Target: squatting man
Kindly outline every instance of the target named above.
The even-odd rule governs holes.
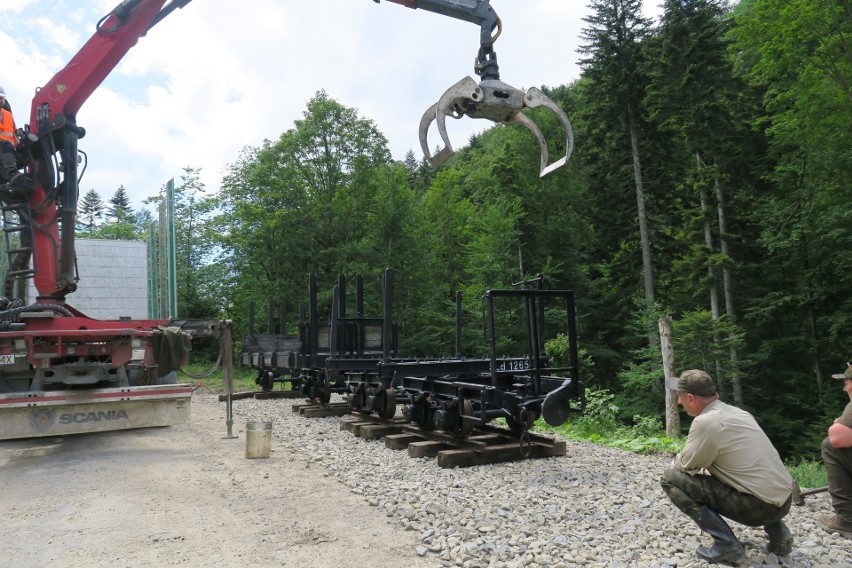
[[[818,523],[827,531],[852,537],[852,363],[848,363],[845,373],[831,375],[835,379],[843,381],[843,390],[850,398],[843,412],[828,429],[828,435],[822,443],[821,452],[828,480],[828,487],[834,514],[817,516]]]
[[[699,546],[696,551],[701,558],[711,563],[722,562],[737,563],[745,558],[744,548],[723,517],[748,526],[762,526],[768,537],[767,550],[779,556],[787,555],[792,551],[793,537],[783,520],[791,508],[793,480],[772,444],[750,413],[720,401],[713,379],[702,370],[687,370],[679,377],[666,378],[666,387],[677,392],[677,401],[693,419],[683,451],[676,455],[671,468],[663,472],[660,483],[666,494],[677,507],[714,539],[711,547]]]

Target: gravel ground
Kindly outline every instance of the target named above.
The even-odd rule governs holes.
[[[451,470],[439,469],[434,458],[410,459],[405,451],[386,449],[382,441],[364,440],[340,429],[338,418],[305,418],[292,411],[293,401],[244,399],[233,402],[235,426],[254,419],[273,422],[272,450],[278,458],[283,453],[320,475],[335,479],[387,517],[388,522],[417,534],[416,553],[436,566],[515,568],[588,566],[606,568],[647,567],[696,567],[709,565],[694,554],[695,547],[712,541],[669,502],[658,485],[659,474],[671,462],[669,456],[647,456],[568,440],[567,456]],[[806,497],[806,505],[793,508],[786,520],[796,540],[791,555],[779,558],[765,550],[766,538],[764,530],[732,523],[732,528],[746,548],[747,566],[852,567],[852,540],[823,531],[814,520],[817,514],[831,511],[827,493]]]
[[[192,396],[191,422],[167,427],[0,441],[0,513],[0,568],[169,568],[390,568],[435,568],[433,560],[417,556],[418,535],[389,522],[380,510],[366,506],[361,499],[313,464],[293,460],[282,450],[267,459],[245,459],[246,435],[236,423],[233,432],[239,437],[226,438],[225,407],[214,396],[197,393]]]

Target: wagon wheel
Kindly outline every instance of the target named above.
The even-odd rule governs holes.
[[[385,419],[390,419],[394,417],[396,412],[396,402],[395,391],[392,387],[387,389],[379,390],[376,395],[379,402],[377,412],[380,418]]]
[[[474,426],[473,420],[464,420],[461,416],[471,416],[473,413],[473,408],[472,404],[469,400],[465,399],[462,406],[456,406],[459,410],[457,417],[457,423],[454,435],[459,438],[466,438],[472,433]]]
[[[331,397],[331,384],[327,375],[324,378],[323,387],[319,394],[319,400],[322,405],[326,405],[329,404]]]

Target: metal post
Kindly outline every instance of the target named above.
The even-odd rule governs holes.
[[[317,349],[318,351],[318,321],[317,294],[317,278],[316,273],[311,273],[309,277],[309,317],[308,340],[310,363],[310,367],[313,369],[317,368],[318,364]]]
[[[233,384],[233,363],[232,320],[221,320],[221,341],[223,372],[223,376],[226,395],[226,422],[227,432],[225,439],[237,438],[233,434],[233,410],[232,406]]]
[[[158,209],[159,221],[157,258],[158,260],[157,270],[158,292],[158,318],[167,318],[169,313],[169,277],[168,248],[168,217],[166,203],[164,198],[160,204]]]
[[[355,314],[357,318],[361,318],[365,317],[363,279],[362,275],[358,275],[356,278],[356,304],[355,306],[356,314]]]
[[[539,319],[538,305],[543,303],[543,298],[539,298],[534,290],[529,290],[527,298],[528,320],[529,332],[529,342],[532,361],[531,369],[533,386],[533,394],[540,397],[542,393],[541,382],[541,356],[542,346],[540,340],[541,337],[540,332],[541,323]]]
[[[455,335],[455,357],[460,359],[462,356],[462,296],[461,292],[457,291],[456,298],[456,312]]]
[[[340,340],[339,327],[340,326],[339,317],[341,302],[340,297],[341,292],[338,286],[334,286],[333,290],[332,309],[331,318],[329,326],[329,342],[328,351],[329,357],[336,357],[340,352],[340,348],[339,344]]]
[[[494,309],[493,302],[494,298],[491,290],[487,290],[485,294],[487,314],[487,333],[490,361],[490,368],[492,379],[492,387],[498,387],[499,385],[497,374],[496,349],[495,326]]]
[[[355,302],[355,314],[357,329],[357,335],[358,357],[362,357],[366,342],[366,331],[364,322],[360,320],[365,319],[364,300],[363,276],[357,274],[356,279]]]
[[[346,279],[344,274],[340,273],[338,276],[338,286],[339,290],[338,305],[339,303],[338,312],[338,317],[341,319],[345,319],[346,315]]]
[[[174,180],[172,177],[167,184],[168,229],[168,233],[169,239],[168,244],[168,248],[169,300],[169,316],[172,318],[178,318],[177,307],[177,285],[176,262],[176,245],[174,215]]]
[[[386,268],[384,274],[382,290],[383,308],[383,321],[382,340],[383,356],[385,360],[389,360],[394,354],[393,345],[394,347],[393,336],[393,318],[392,309],[393,303],[394,271],[390,268]]]
[[[157,230],[155,223],[151,222],[148,228],[148,272],[148,317],[154,319],[160,319],[158,279],[159,257],[158,253]]]

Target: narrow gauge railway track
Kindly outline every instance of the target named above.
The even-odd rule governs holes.
[[[292,406],[292,410],[297,413],[306,418],[338,417],[348,415],[351,409],[348,403],[344,402],[333,402],[325,404],[319,403],[315,401],[303,401]]]
[[[297,390],[272,390],[270,391],[246,391],[234,393],[231,394],[231,400],[239,400],[252,398],[260,400],[263,399],[290,399],[303,398],[303,395]],[[226,402],[228,394],[220,394],[218,397],[219,402]]]
[[[350,416],[341,417],[340,428],[364,439],[384,439],[385,447],[397,450],[407,450],[410,458],[436,457],[438,466],[443,468],[466,467],[566,455],[566,442],[552,437],[529,432],[518,435],[508,429],[488,424],[475,427],[469,436],[460,438],[450,433],[434,430],[425,430],[401,417],[385,419],[366,413],[353,411]]]

